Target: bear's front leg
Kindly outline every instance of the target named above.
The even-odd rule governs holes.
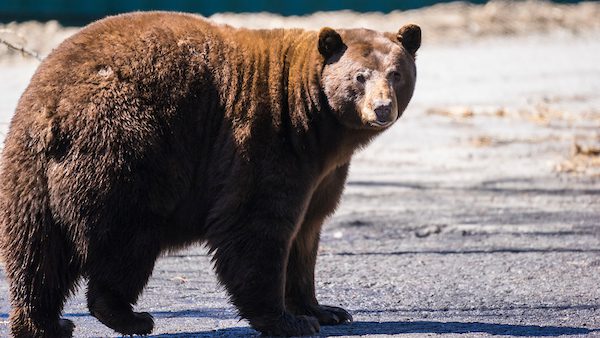
[[[254,193],[247,200],[239,213],[232,212],[228,215],[217,218],[221,220],[226,219],[223,223],[210,225],[214,230],[209,233],[207,241],[214,254],[213,260],[218,277],[229,293],[231,300],[243,318],[248,319],[252,327],[265,334],[279,336],[299,336],[316,334],[320,328],[318,320],[311,316],[295,315],[287,311],[285,305],[285,272],[292,238],[297,231],[298,221],[307,199],[297,195],[296,190],[280,185],[276,190]]]
[[[308,315],[316,317],[321,325],[334,325],[352,321],[352,317],[345,309],[331,306],[319,305],[315,293],[314,271],[315,267],[321,228],[326,217],[334,212],[343,191],[348,169],[348,163],[325,177],[313,194],[303,222],[291,247],[287,270],[286,287],[286,302],[288,310],[297,315]]]

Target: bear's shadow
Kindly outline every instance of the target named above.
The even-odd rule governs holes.
[[[318,337],[327,336],[333,337],[340,336],[358,336],[374,334],[387,335],[410,334],[425,334],[429,333],[436,334],[449,334],[486,333],[492,335],[507,335],[521,337],[554,337],[566,335],[582,335],[600,331],[600,329],[592,329],[580,327],[558,326],[520,325],[476,322],[451,322],[429,321],[413,321],[407,322],[403,321],[381,322],[360,321],[349,324],[334,326],[323,326]],[[181,332],[174,334],[166,334],[150,335],[146,337],[166,338],[185,337],[260,337],[259,332],[247,327],[234,327],[209,331],[189,332]],[[65,315],[69,317],[89,316],[87,313],[74,313]],[[184,316],[198,316],[197,311],[185,311]],[[152,313],[160,317],[170,313]],[[2,313],[0,318],[8,318],[8,314]]]
[[[578,335],[587,334],[599,330],[576,327],[499,324],[478,322],[454,322],[420,321],[405,322],[401,321],[385,322],[370,322],[366,321],[336,326],[328,326],[322,327],[319,336],[358,336],[374,334],[386,335],[409,334],[419,333],[447,334],[486,333],[492,335],[508,335],[524,337],[552,337],[566,335]],[[255,337],[260,336],[257,332],[248,327],[235,327],[210,331],[154,335],[149,337],[171,338],[178,337],[212,337],[216,336],[225,337]]]

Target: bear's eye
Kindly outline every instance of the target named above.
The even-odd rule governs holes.
[[[365,83],[366,79],[365,75],[361,73],[360,73],[355,76],[356,81],[362,84]]]
[[[390,74],[390,78],[395,82],[400,82],[402,79],[402,77],[400,73],[396,71],[392,71]]]

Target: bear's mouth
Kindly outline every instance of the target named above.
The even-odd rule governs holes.
[[[370,121],[369,124],[370,126],[378,128],[384,128],[389,126],[395,121],[380,121],[376,120],[374,121]]]

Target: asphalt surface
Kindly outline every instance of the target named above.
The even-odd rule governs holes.
[[[594,155],[584,156],[574,170],[565,170],[573,160],[573,144],[598,145],[600,140],[600,34],[558,35],[494,38],[465,42],[424,46],[418,56],[419,79],[413,102],[399,122],[355,158],[341,206],[324,228],[317,268],[318,299],[324,304],[343,306],[354,315],[354,324],[322,328],[322,336],[501,336],[567,336],[600,337],[600,181]],[[136,309],[151,312],[157,323],[152,337],[254,336],[259,334],[238,318],[223,289],[218,285],[208,256],[202,247],[194,247],[159,259],[153,275]],[[34,62],[0,65],[0,122],[8,122],[19,96],[36,66]],[[64,314],[76,323],[75,337],[105,337],[117,335],[90,316],[85,306],[85,281],[77,294],[68,301]],[[7,336],[8,299],[6,279],[0,269],[0,336]]]

